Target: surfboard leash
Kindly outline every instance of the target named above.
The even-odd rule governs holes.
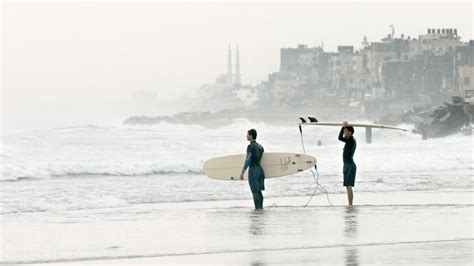
[[[317,192],[320,186],[322,188],[321,191],[326,194],[327,200],[331,207],[333,207],[333,205],[330,200],[328,194],[327,190],[319,183],[319,174],[316,163],[314,167],[315,168],[316,174],[316,176],[311,168],[311,172],[314,180],[316,184],[316,187],[309,199],[307,203],[303,206],[306,208],[314,196]],[[306,154],[304,143],[303,134],[302,130],[301,125],[299,125],[299,129],[300,133],[302,147],[303,149],[303,153]]]

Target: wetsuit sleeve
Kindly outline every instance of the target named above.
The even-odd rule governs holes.
[[[243,167],[242,172],[245,172],[249,165],[251,161],[252,157],[252,153],[248,153],[247,155],[247,159],[246,159]]]
[[[355,138],[351,138],[351,145],[352,143],[351,152],[351,158],[353,157],[355,152],[356,148],[357,145],[355,140],[353,139]]]
[[[346,138],[345,140],[343,136],[344,131],[344,127],[342,127],[339,134],[338,139],[339,140],[343,142],[347,142]]]

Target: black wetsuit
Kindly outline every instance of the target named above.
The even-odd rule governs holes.
[[[356,148],[357,144],[355,140],[352,136],[348,138],[344,138],[343,136],[344,130],[344,126],[340,131],[338,138],[341,141],[345,142],[345,144],[343,154],[343,160],[344,164],[343,169],[344,181],[343,185],[346,186],[354,186],[357,168],[356,164],[354,163],[353,158]]]
[[[265,189],[264,181],[265,177],[264,171],[260,165],[260,161],[262,156],[264,152],[264,148],[259,144],[255,141],[251,141],[247,148],[247,158],[244,165],[243,172],[249,167],[248,179],[249,185],[253,195],[255,207],[257,209],[263,209],[263,196],[261,191]]]

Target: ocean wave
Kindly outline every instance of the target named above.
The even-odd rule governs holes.
[[[285,126],[276,126],[239,119],[217,129],[210,129],[199,126],[164,124],[150,126],[108,125],[83,125],[25,132],[4,137],[0,154],[0,180],[4,197],[0,203],[1,213],[58,210],[68,210],[122,206],[129,204],[246,199],[250,197],[246,182],[225,182],[209,179],[203,175],[202,163],[209,158],[246,151],[245,133],[250,127],[258,128],[259,140],[268,152],[301,152],[300,133],[296,124]],[[359,145],[355,157],[358,168],[355,191],[379,192],[402,191],[460,190],[473,187],[471,137],[455,135],[444,138],[421,141],[419,136],[399,131],[374,130],[373,144],[364,143],[364,131],[357,131]],[[304,141],[307,153],[317,156],[319,181],[329,193],[345,193],[342,183],[342,143],[337,140],[338,128],[309,127],[304,129]],[[269,197],[292,196],[311,196],[315,188],[314,178],[311,172],[307,171],[293,176],[269,179],[266,193]],[[324,145],[316,146],[317,140],[323,140]]]
[[[176,163],[161,164],[155,163],[137,163],[133,164],[129,163],[124,164],[116,163],[109,164],[105,163],[99,164],[84,164],[54,165],[49,164],[41,165],[26,165],[4,166],[0,175],[0,181],[16,181],[26,179],[46,179],[55,177],[74,176],[142,176],[162,174],[202,174],[203,172],[201,166],[196,164]]]
[[[0,202],[0,214],[25,213],[55,211],[76,210],[91,209],[124,207],[130,205],[128,202],[112,195],[68,195],[61,197],[57,197],[54,199],[47,199],[41,198],[31,202],[24,201],[19,204],[5,204]]]
[[[239,200],[250,200],[251,196],[248,190],[247,182],[229,182],[213,180],[200,175],[175,176],[171,175],[164,175],[159,178],[152,176],[142,176],[130,179],[126,178],[100,179],[85,181],[81,179],[63,179],[56,182],[32,182],[26,183],[14,182],[10,184],[5,184],[4,198],[0,203],[0,214],[79,210],[86,209],[117,208],[140,204],[181,203],[186,202],[205,202]],[[276,178],[267,181],[266,198],[295,197],[309,197],[314,196],[313,201],[326,202],[327,197],[332,199],[332,195],[345,194],[346,192],[340,180],[321,180],[318,189],[315,194],[316,183],[311,178],[302,176],[298,178]],[[446,185],[438,178],[432,181],[426,181],[430,178],[409,183],[410,176],[397,177],[397,182],[376,179],[368,180],[362,180],[355,185],[356,193],[365,192],[385,193],[398,192],[425,192],[429,191],[442,192],[454,192],[465,191],[473,186],[471,180],[461,179],[455,184]],[[19,188],[16,192],[11,188]],[[446,205],[450,202],[441,202]]]

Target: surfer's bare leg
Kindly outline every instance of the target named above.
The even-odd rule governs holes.
[[[352,186],[346,186],[348,199],[349,206],[352,206],[353,204],[353,193]]]

